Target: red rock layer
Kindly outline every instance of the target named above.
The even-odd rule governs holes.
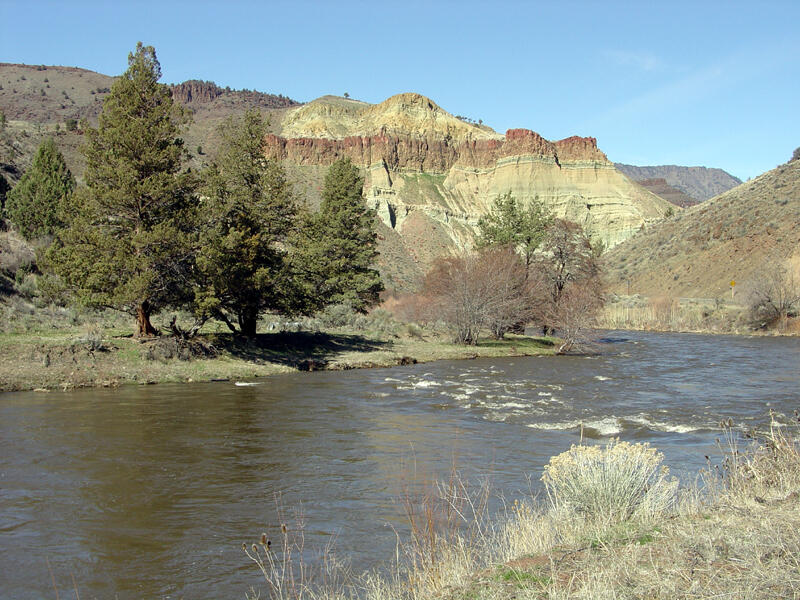
[[[580,160],[608,163],[606,156],[598,149],[594,138],[571,137],[554,143],[549,141],[532,131],[524,129],[512,129],[507,131],[505,140],[476,140],[452,143],[447,140],[433,140],[409,136],[383,134],[372,136],[357,136],[336,140],[321,138],[295,138],[287,139],[269,134],[265,140],[268,157],[300,165],[329,165],[340,158],[349,157],[356,165],[367,166],[383,160],[390,170],[413,170],[425,172],[444,172],[456,165],[477,168],[489,168],[502,158],[525,155],[539,156],[556,164],[566,160]]]

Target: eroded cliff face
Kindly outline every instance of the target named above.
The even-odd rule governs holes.
[[[415,263],[414,273],[423,273],[436,256],[472,246],[478,219],[489,211],[496,196],[510,191],[519,202],[542,201],[557,215],[581,223],[590,234],[610,247],[622,242],[644,226],[661,218],[671,205],[623,176],[597,147],[595,138],[570,137],[554,143],[527,129],[511,129],[503,136],[486,127],[462,122],[419,94],[400,94],[375,106],[341,98],[325,97],[287,112],[282,123],[280,135],[269,135],[266,141],[267,154],[298,170],[319,176],[319,169],[345,156],[364,169],[366,200],[377,209],[384,231],[379,234],[389,254],[398,258],[404,255]],[[407,274],[394,287],[414,286]],[[391,265],[383,265],[384,272],[391,272]]]

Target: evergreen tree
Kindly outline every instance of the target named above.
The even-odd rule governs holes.
[[[478,224],[479,233],[477,243],[479,247],[511,245],[522,255],[525,261],[526,269],[530,267],[535,252],[545,238],[545,232],[552,221],[552,217],[547,209],[539,201],[532,201],[527,208],[521,208],[509,190],[506,194],[496,197],[491,210],[486,216],[480,218]]]
[[[193,202],[191,174],[182,171],[182,163],[186,155],[180,133],[189,120],[183,109],[173,103],[169,87],[158,83],[161,73],[155,50],[140,43],[128,58],[129,68],[114,84],[104,102],[97,129],[89,129],[86,133],[88,140],[84,149],[87,165],[85,175],[86,185],[68,211],[69,228],[63,230],[48,256],[49,264],[79,301],[90,306],[106,306],[136,315],[138,336],[158,334],[150,321],[151,314],[167,306],[185,302],[186,276],[191,260],[186,227]]]
[[[296,214],[295,202],[290,186],[280,165],[264,158],[264,138],[268,131],[259,111],[252,109],[238,120],[228,119],[221,128],[222,143],[216,162],[205,172],[197,268],[198,286],[195,293],[195,309],[201,320],[210,317],[222,319],[233,331],[254,337],[258,316],[267,310],[289,311],[293,295],[286,260],[286,240]]]
[[[5,210],[8,217],[17,227],[21,234],[27,239],[53,234],[63,226],[60,212],[75,188],[75,181],[53,139],[48,137],[39,147],[32,164],[15,187],[8,193]]]
[[[295,264],[306,287],[306,295],[311,307],[320,308],[327,304],[346,303],[359,311],[364,311],[378,301],[380,292],[384,289],[379,273],[373,268],[378,254],[376,248],[376,236],[373,230],[374,212],[367,207],[362,192],[364,182],[356,166],[348,159],[340,159],[331,166],[325,178],[320,211],[308,218],[304,231],[305,240],[298,249],[298,259]]]

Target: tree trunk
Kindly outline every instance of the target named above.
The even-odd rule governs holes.
[[[146,300],[137,307],[137,328],[136,337],[151,337],[159,335],[159,333],[150,322],[151,307]]]
[[[257,322],[257,314],[253,313],[245,313],[238,316],[239,325],[241,334],[249,338],[252,338],[256,336]]]

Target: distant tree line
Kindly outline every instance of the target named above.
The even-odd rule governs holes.
[[[257,109],[227,120],[220,129],[220,151],[206,169],[196,173],[185,167],[188,155],[181,137],[192,116],[174,101],[170,88],[158,82],[161,72],[154,48],[140,44],[129,56],[129,69],[115,81],[104,101],[97,128],[86,126],[83,152],[86,160],[85,185],[78,187],[51,138],[41,145],[30,169],[9,193],[3,213],[27,239],[50,236],[54,239],[39,263],[49,277],[50,292],[87,306],[113,308],[135,316],[137,336],[157,335],[151,316],[170,307],[188,310],[195,317],[192,327],[180,333],[191,335],[210,319],[220,320],[234,332],[253,337],[259,317],[268,310],[290,315],[310,313],[332,303],[346,301],[362,312],[376,302],[383,286],[374,267],[376,238],[372,230],[373,215],[362,198],[363,179],[349,159],[334,163],[324,181],[322,209],[313,215],[305,210],[280,164],[266,159],[263,146],[267,125]]]

